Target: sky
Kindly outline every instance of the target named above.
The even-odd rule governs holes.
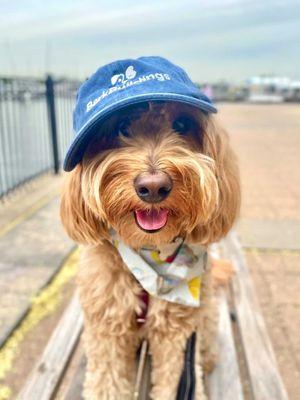
[[[19,75],[42,76],[46,73],[80,79],[87,77],[100,66],[117,59],[134,58],[145,55],[160,55],[183,67],[195,81],[203,83],[224,80],[239,83],[254,75],[269,74],[289,77],[300,81],[300,0],[157,0],[147,1],[117,0],[53,0],[49,1],[33,0],[0,0],[0,75]]]

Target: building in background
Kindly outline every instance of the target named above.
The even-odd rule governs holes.
[[[295,81],[287,77],[271,76],[263,75],[265,76],[254,76],[239,84],[232,83],[227,81],[221,81],[214,83],[209,83],[197,84],[205,94],[215,102],[225,101],[238,102],[265,103],[299,102],[300,102],[300,81]]]
[[[292,81],[289,77],[267,76],[254,76],[246,81],[246,86],[248,89],[248,96],[247,101],[251,102],[272,103],[279,103],[287,101],[300,101],[300,81]]]
[[[198,85],[205,94],[215,102],[226,101],[238,102],[245,101],[248,96],[248,89],[246,85],[240,84],[235,84],[225,81],[221,81],[211,84],[206,83]]]

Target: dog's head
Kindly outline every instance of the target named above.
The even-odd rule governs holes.
[[[69,236],[79,243],[94,244],[109,237],[109,229],[113,228],[127,244],[135,248],[145,245],[159,245],[170,242],[177,236],[185,237],[189,240],[207,244],[219,239],[228,232],[235,220],[240,205],[240,193],[238,171],[235,158],[229,146],[227,134],[217,124],[213,117],[204,113],[193,107],[177,103],[161,103],[156,102],[140,104],[122,111],[105,122],[102,126],[98,136],[90,143],[80,164],[68,175],[61,202],[61,217]]]

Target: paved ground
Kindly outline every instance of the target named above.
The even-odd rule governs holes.
[[[248,265],[252,274],[262,309],[276,354],[280,370],[291,400],[300,400],[300,389],[299,385],[300,371],[300,216],[300,105],[269,105],[225,104],[220,106],[220,119],[227,128],[240,161],[243,192],[243,200],[239,230],[242,243],[245,248]]]
[[[59,179],[49,177],[37,182],[24,193],[25,202],[22,197],[18,194],[9,202],[1,208],[0,217],[0,252],[1,256],[0,265],[0,346],[4,340],[27,310],[31,299],[51,278],[60,266],[63,260],[75,245],[66,236],[61,225],[58,212],[59,201],[58,196]]]

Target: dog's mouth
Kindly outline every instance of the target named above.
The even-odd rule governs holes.
[[[166,224],[168,219],[168,210],[166,209],[161,209],[159,210],[153,209],[149,210],[135,210],[134,213],[136,222],[139,227],[140,228],[145,231],[149,233],[153,233],[158,231],[163,228]]]

